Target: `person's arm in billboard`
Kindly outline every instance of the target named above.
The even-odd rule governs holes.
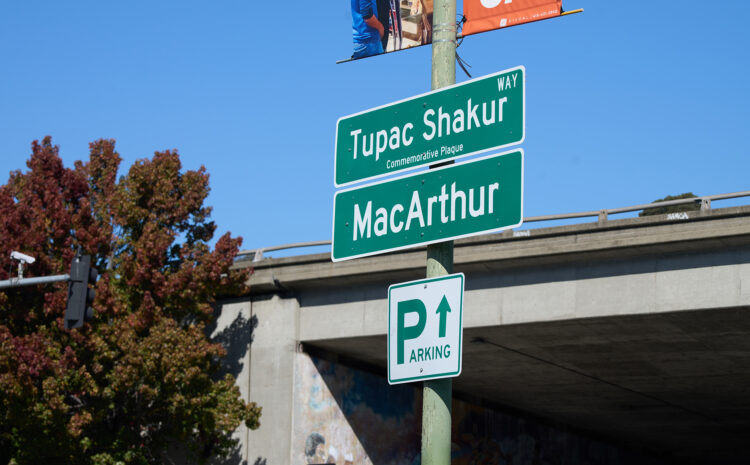
[[[385,32],[382,24],[377,18],[374,13],[376,7],[373,0],[365,0],[360,3],[361,12],[364,22],[369,26],[376,29],[378,31],[381,38],[383,37]]]
[[[373,15],[364,20],[367,25],[374,28],[378,30],[380,37],[382,38],[384,34],[384,28],[381,22]]]

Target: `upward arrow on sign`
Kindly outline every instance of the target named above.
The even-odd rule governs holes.
[[[446,323],[447,313],[452,311],[449,305],[445,295],[444,295],[435,313],[440,315],[439,328],[439,337],[441,338],[445,337],[446,331]]]

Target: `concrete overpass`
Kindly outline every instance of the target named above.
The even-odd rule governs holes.
[[[534,451],[523,452],[543,463],[558,463],[550,455],[549,437],[584,438],[627,451],[617,460],[586,460],[596,463],[750,463],[750,259],[750,207],[732,207],[679,214],[612,220],[475,237],[455,243],[455,271],[466,274],[463,373],[453,381],[455,398],[472,406],[516,418],[521,432],[530,421],[558,434],[534,433]],[[351,387],[336,392],[341,376],[331,376],[337,366],[384,381],[386,374],[387,286],[424,277],[425,249],[415,250],[333,264],[327,253],[237,263],[252,268],[251,295],[224,304],[220,324],[226,327],[238,318],[253,322],[253,343],[242,357],[242,370],[238,377],[244,393],[264,407],[261,429],[243,436],[245,460],[285,464],[310,459],[310,446],[320,441],[310,429],[330,428],[335,423],[351,429],[349,441],[366,451],[356,456],[335,448],[328,461],[381,463],[379,445],[367,438],[367,427],[353,426],[358,417],[351,413]],[[330,390],[328,407],[344,412],[316,418],[319,389]],[[495,437],[492,443],[502,458],[524,447],[526,439],[511,444]],[[363,393],[356,398],[374,412],[378,400]]]

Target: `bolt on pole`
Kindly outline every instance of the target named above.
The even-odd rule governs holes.
[[[449,465],[451,461],[451,412],[452,378],[424,381],[423,394],[422,433],[421,455],[422,465]],[[433,12],[432,43],[432,63],[431,86],[433,90],[455,84],[456,30],[456,0],[435,0]],[[426,278],[448,275],[453,272],[453,240],[427,246]]]

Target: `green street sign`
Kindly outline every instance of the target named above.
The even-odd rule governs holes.
[[[334,185],[340,187],[364,180],[383,176],[425,165],[457,158],[521,143],[525,136],[525,67],[514,68],[427,93],[360,113],[340,118],[337,123],[334,174]]]
[[[462,349],[462,320],[464,285],[465,280],[463,273],[449,275],[391,285],[388,290],[388,382],[394,384],[459,376],[461,371]]]
[[[464,163],[451,165],[369,185],[337,192],[334,197],[332,258],[334,262],[443,241],[518,227],[522,222],[523,172],[523,150],[519,149],[511,152],[486,157]]]

